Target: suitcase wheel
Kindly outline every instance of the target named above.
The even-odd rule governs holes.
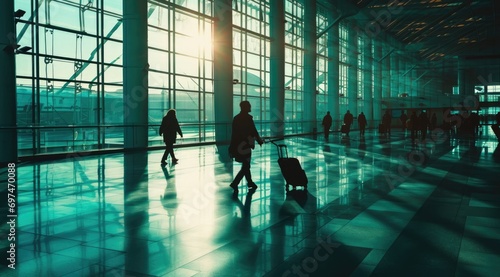
[[[285,186],[286,192],[289,192],[290,190],[290,185],[292,188],[292,190],[297,190],[297,187],[303,187],[303,190],[306,191],[307,191],[307,186],[301,186],[303,185],[295,186],[290,184],[286,184]]]

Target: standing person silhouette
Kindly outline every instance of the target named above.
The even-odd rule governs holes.
[[[360,129],[360,136],[364,136],[365,134],[365,130],[367,123],[366,117],[362,111],[358,116],[358,125]]]
[[[250,165],[252,151],[255,147],[255,139],[261,146],[264,141],[262,140],[257,131],[252,117],[249,113],[251,110],[251,105],[249,101],[241,101],[240,106],[241,112],[235,116],[232,123],[232,129],[231,140],[229,150],[230,155],[235,158],[236,161],[243,165],[229,186],[236,192],[239,184],[243,177],[245,177],[249,189],[254,190],[258,187],[253,181],[251,176]]]
[[[386,110],[382,118],[382,124],[384,125],[386,133],[389,137],[391,134],[391,124],[392,118],[391,114],[389,110]]]
[[[163,140],[166,146],[165,151],[161,160],[162,166],[167,164],[166,160],[167,160],[169,154],[171,155],[172,163],[174,164],[178,162],[178,160],[175,156],[173,149],[173,145],[176,141],[177,132],[182,138],[183,135],[176,117],[176,113],[174,109],[170,109],[164,117],[163,117],[161,125],[160,124],[159,135],[162,136],[163,134]]]
[[[415,110],[411,114],[409,122],[410,123],[408,127],[410,130],[412,144],[414,144],[416,139],[418,138],[418,134],[419,126],[418,117]]]
[[[422,141],[425,141],[430,123],[426,110],[422,110],[418,118],[418,125],[420,129],[420,133]]]
[[[406,125],[408,118],[407,114],[405,114],[404,110],[401,112],[400,119],[402,126],[402,131],[405,132],[407,126]]]
[[[349,136],[350,129],[354,119],[352,114],[351,114],[349,110],[347,110],[346,115],[345,113],[343,121],[346,126],[347,130],[346,131],[346,136]]]
[[[326,115],[324,117],[322,121],[322,125],[324,130],[324,134],[325,140],[328,140],[329,136],[330,126],[331,128],[332,122],[332,118],[329,111],[328,111]]]

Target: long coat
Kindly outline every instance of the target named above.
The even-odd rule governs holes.
[[[354,119],[352,114],[350,113],[346,113],[344,116],[343,120],[346,125],[351,125],[353,123],[353,119]]]
[[[163,135],[163,140],[167,146],[168,145],[170,144],[173,145],[176,141],[176,139],[177,133],[182,136],[182,132],[176,117],[172,117],[167,116],[163,117],[162,122],[160,126],[159,133],[161,135]]]
[[[252,150],[255,146],[255,140],[262,141],[256,129],[252,116],[247,113],[240,113],[234,117],[232,124],[232,129],[231,140],[229,148],[229,152],[231,156],[235,158],[235,160],[240,162],[251,157]]]
[[[332,119],[331,115],[328,114],[324,116],[322,121],[322,125],[323,125],[325,129],[329,129],[331,127],[333,119],[332,121]]]

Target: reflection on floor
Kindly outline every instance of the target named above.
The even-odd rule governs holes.
[[[224,163],[215,146],[206,146],[175,149],[180,163],[160,166],[162,151],[82,157],[32,164],[18,164],[18,195],[19,211],[17,235],[18,276],[370,276],[495,276],[500,270],[500,185],[497,178],[500,159],[498,143],[493,137],[470,140],[433,136],[424,143],[413,144],[401,133],[394,132],[389,139],[370,132],[363,140],[353,131],[349,139],[334,133],[326,143],[322,137],[295,137],[286,139],[290,156],[298,157],[308,176],[309,186],[307,191],[285,191],[283,178],[277,163],[277,148],[269,143],[255,149],[252,162],[252,175],[259,188],[249,193],[243,181],[236,196],[228,185],[239,169],[239,163]]]

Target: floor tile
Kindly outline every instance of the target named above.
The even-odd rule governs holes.
[[[289,155],[298,158],[308,177],[308,190],[286,191],[275,146],[268,143],[254,149],[251,167],[252,177],[260,188],[249,192],[245,181],[241,182],[236,193],[228,186],[240,168],[240,163],[223,163],[215,145],[176,148],[179,164],[162,166],[158,163],[163,151],[94,155],[79,159],[51,160],[19,164],[17,240],[18,267],[13,276],[285,276],[426,276],[494,276],[499,270],[500,258],[500,187],[496,185],[500,164],[493,154],[499,143],[486,138],[470,142],[455,138],[449,140],[413,145],[408,137],[397,131],[389,138],[381,138],[373,130],[361,141],[354,130],[350,139],[342,138],[335,132],[328,142],[310,137],[289,137],[283,141],[289,148]],[[2,226],[1,247],[7,248],[6,227]],[[0,276],[6,276],[14,272],[0,267]],[[5,261],[7,257],[6,251],[0,253],[0,258]]]

